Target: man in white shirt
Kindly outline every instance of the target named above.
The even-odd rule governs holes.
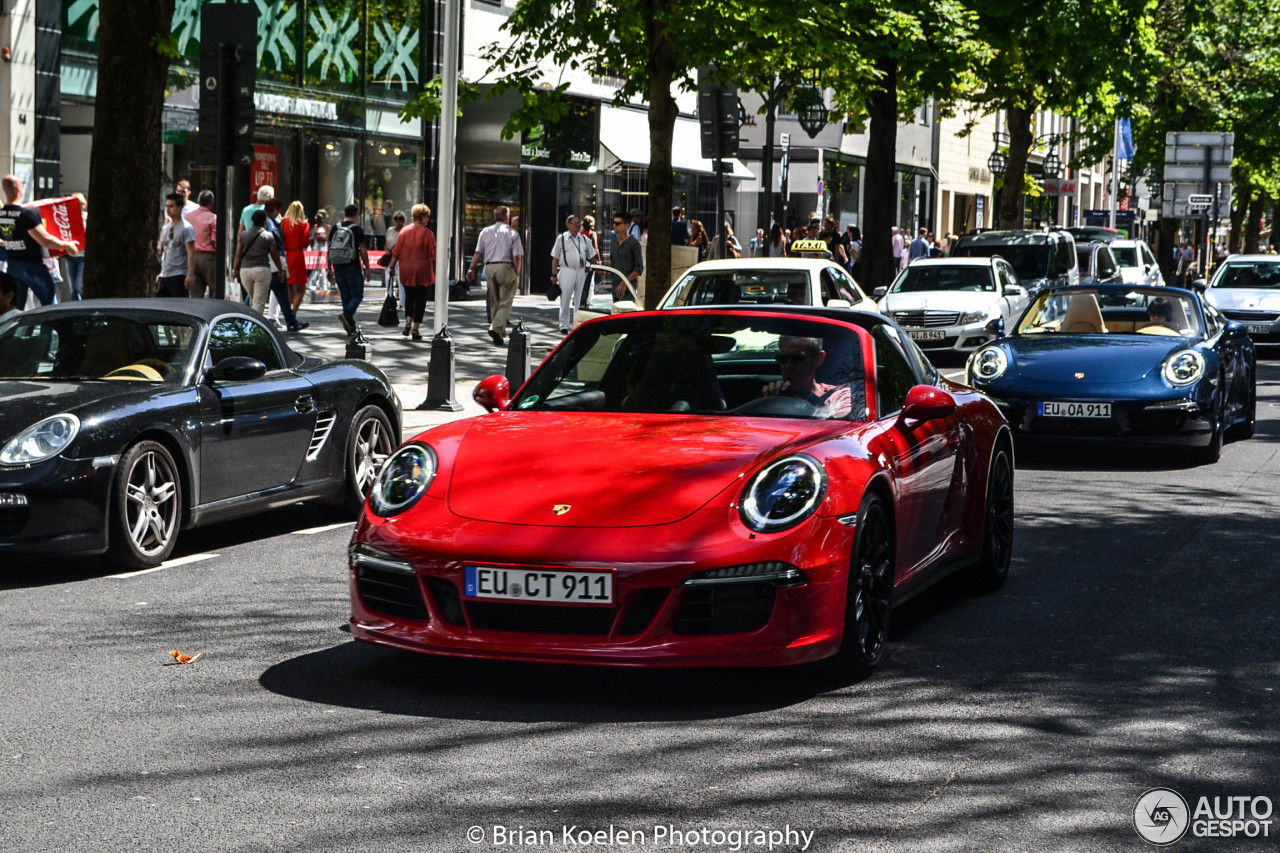
[[[505,346],[504,334],[519,280],[522,262],[523,250],[519,234],[508,225],[509,207],[499,206],[493,210],[494,223],[481,231],[475,252],[467,272],[467,282],[475,282],[477,265],[483,260],[485,264],[485,273],[492,309],[492,317],[489,334],[495,345]]]
[[[892,235],[891,240],[895,274],[902,269],[905,244],[904,239],[897,226],[892,227]]]
[[[571,329],[576,307],[579,303],[582,288],[586,279],[587,266],[596,259],[595,250],[590,240],[580,233],[580,221],[576,215],[570,214],[566,220],[567,230],[556,239],[551,252],[552,264],[552,278],[561,289],[560,300],[559,325],[561,334],[567,334]]]

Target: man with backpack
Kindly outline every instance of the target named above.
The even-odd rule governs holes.
[[[341,322],[346,332],[352,335],[356,333],[355,313],[363,299],[365,283],[371,280],[371,269],[365,244],[365,235],[359,223],[360,207],[350,203],[344,209],[344,220],[334,226],[328,237],[328,279],[336,283],[340,294],[342,307]]]

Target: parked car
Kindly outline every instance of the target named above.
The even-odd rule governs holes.
[[[473,396],[492,413],[423,432],[398,449],[380,473],[349,549],[352,635],[356,640],[411,651],[456,657],[629,666],[780,666],[830,659],[842,673],[862,675],[881,660],[892,608],[948,573],[967,570],[970,588],[993,589],[1003,582],[1011,560],[1014,516],[1011,438],[998,410],[984,396],[943,378],[903,332],[881,314],[818,307],[745,305],[730,309],[673,309],[597,318],[575,329],[513,396],[503,375],[483,379]]]
[[[1081,284],[1117,283],[1121,281],[1120,267],[1109,245],[1100,242],[1076,243],[1076,250]]]
[[[659,309],[678,307],[751,304],[789,304],[852,308],[877,312],[876,303],[865,294],[847,271],[830,259],[786,258],[753,258],[706,261],[690,267],[681,278],[672,285],[659,304]]]
[[[988,231],[980,234],[966,234],[958,240],[952,252],[952,257],[989,257],[998,255],[1010,263],[1023,286],[1033,299],[1047,288],[1079,284],[1079,277],[1074,238],[1066,231]]]
[[[1280,344],[1280,256],[1263,254],[1230,256],[1218,266],[1207,284],[1202,280],[1194,281],[1193,286],[1204,290],[1204,299],[1219,310],[1228,318],[1244,325],[1245,330],[1255,343],[1270,345]]]
[[[1144,240],[1117,240],[1112,241],[1109,245],[1120,267],[1121,280],[1126,283],[1157,286],[1166,284],[1153,252]]]
[[[1218,460],[1225,436],[1247,438],[1253,435],[1256,417],[1256,364],[1254,347],[1240,324],[1227,320],[1193,290],[1121,284],[1054,288],[1035,300],[1009,335],[973,353],[966,368],[969,382],[997,402],[1019,440],[1063,440],[1163,443],[1187,447],[1205,463]]]
[[[200,299],[102,299],[28,310],[0,326],[0,554],[108,554],[111,563],[128,568],[155,567],[170,555],[182,529],[243,516],[299,501],[327,502],[355,515],[382,463],[399,442],[400,403],[384,373],[362,360],[325,361],[298,355],[262,317],[239,303]]]
[[[1073,226],[1062,229],[1072,235],[1077,243],[1096,241],[1110,244],[1124,236],[1116,229],[1103,226]]]
[[[1019,282],[1011,265],[1001,257],[919,259],[901,271],[891,286],[877,289],[879,309],[898,323],[924,351],[971,351],[994,339],[1021,314],[1028,304],[1028,293]]]

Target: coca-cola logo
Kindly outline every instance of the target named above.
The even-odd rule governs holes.
[[[58,204],[52,206],[52,215],[54,223],[59,231],[61,239],[68,240],[72,239],[71,222],[67,204]]]

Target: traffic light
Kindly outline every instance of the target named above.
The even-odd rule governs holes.
[[[252,144],[256,118],[254,103],[257,63],[257,33],[258,11],[253,4],[210,4],[201,8],[200,96],[199,111],[200,131],[196,157],[203,165],[217,165],[221,151],[225,151],[229,164],[246,165],[254,161]]]

